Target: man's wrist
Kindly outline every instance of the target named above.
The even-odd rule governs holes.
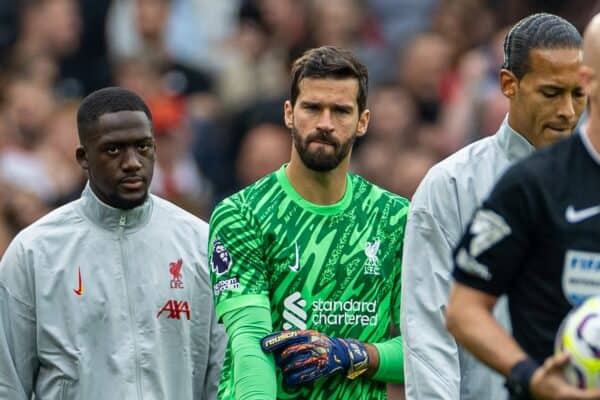
[[[365,343],[364,344],[368,354],[368,367],[364,374],[365,377],[372,377],[377,371],[379,367],[380,362],[379,353],[377,349],[374,345]]]
[[[518,362],[510,369],[508,377],[507,376],[506,386],[513,400],[525,400],[531,398],[530,387],[530,383],[534,373],[539,368],[539,364],[533,359],[528,357]]]

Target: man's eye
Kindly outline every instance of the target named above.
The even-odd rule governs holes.
[[[351,112],[351,110],[346,108],[336,108],[335,111],[340,114],[350,114]]]
[[[110,146],[106,148],[106,152],[110,155],[116,155],[118,154],[120,149],[116,146]]]
[[[149,143],[143,143],[138,145],[138,150],[141,152],[145,152],[149,150],[150,148],[151,147]]]

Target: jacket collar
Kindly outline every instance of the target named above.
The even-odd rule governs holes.
[[[79,204],[80,211],[89,219],[94,223],[105,229],[114,231],[122,227],[126,231],[139,229],[149,221],[153,207],[153,200],[151,195],[149,194],[145,202],[141,205],[132,209],[126,210],[121,209],[110,206],[102,202],[93,192],[88,182],[82,194]]]
[[[532,144],[527,141],[527,139],[512,128],[508,123],[508,115],[507,115],[501,125],[495,136],[497,142],[507,157],[509,161],[514,162],[522,159],[534,152],[535,150]]]

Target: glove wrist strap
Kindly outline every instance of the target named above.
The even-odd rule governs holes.
[[[347,372],[346,377],[352,380],[356,378],[364,373],[368,370],[369,364],[369,357],[368,352],[364,344],[354,339],[339,339],[343,341],[348,350],[349,363],[349,367]]]

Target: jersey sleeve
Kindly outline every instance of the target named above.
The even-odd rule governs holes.
[[[413,199],[413,207],[408,219],[403,262],[404,266],[402,279],[403,283],[401,318],[401,329],[404,340],[405,387],[407,398],[419,400],[424,399],[455,399],[460,398],[461,371],[458,346],[445,327],[445,312],[452,271],[452,254],[453,246],[460,237],[460,224],[454,208],[449,207],[451,197],[435,198],[435,205],[430,211],[424,207],[423,192],[429,191],[429,187],[421,186]],[[443,223],[437,218],[440,207],[434,207],[445,199],[447,203]],[[451,231],[445,230],[446,225]]]
[[[402,277],[403,252],[405,237],[405,233],[408,210],[408,204],[402,208],[402,215],[400,223],[400,226],[402,230],[395,255],[395,263],[393,276],[394,284],[393,282],[391,305],[392,305],[391,316],[395,329],[400,329],[400,316],[401,302],[402,282],[401,275]]]
[[[225,312],[248,306],[264,307],[270,309],[268,297],[268,283],[264,259],[262,238],[258,224],[241,198],[227,198],[215,208],[210,222],[209,245],[208,252],[212,287],[217,315],[220,320]]]
[[[40,364],[37,356],[35,303],[33,285],[33,278],[26,266],[24,251],[17,238],[11,244],[0,261],[0,399],[6,399],[25,400],[30,399],[32,394],[37,372]]]
[[[495,296],[506,293],[512,282],[517,276],[533,240],[531,230],[538,222],[542,202],[536,194],[536,181],[527,168],[527,164],[519,163],[509,169],[497,183],[489,197],[475,213],[454,253],[454,277],[456,281]]]
[[[272,323],[270,311],[262,308],[250,307],[245,308],[226,313],[223,317],[224,323],[231,342],[231,352],[233,359],[234,388],[235,398],[252,400],[259,399],[276,399],[277,384],[276,379],[276,370],[274,360],[271,354],[263,352],[259,341],[272,331]]]

